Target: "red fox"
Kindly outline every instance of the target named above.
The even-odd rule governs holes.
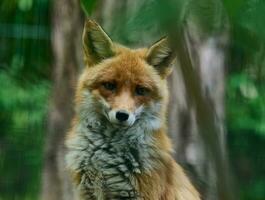
[[[174,59],[174,54],[169,46],[167,38],[161,39],[149,48],[145,48],[133,50],[114,43],[97,23],[88,19],[85,24],[83,35],[83,44],[86,66],[78,82],[75,100],[75,115],[71,129],[66,138],[66,144],[68,151],[66,155],[66,164],[71,174],[80,200],[118,200],[122,199],[147,200],[200,200],[199,195],[180,166],[176,163],[171,155],[172,149],[171,144],[166,132],[166,109],[168,101],[167,77],[171,71],[171,64]]]

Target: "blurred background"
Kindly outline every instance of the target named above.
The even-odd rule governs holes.
[[[121,1],[107,0],[85,0],[81,1],[71,0],[1,0],[0,5],[0,172],[0,200],[26,200],[45,199],[49,200],[72,199],[72,189],[64,169],[63,158],[64,150],[63,139],[73,113],[73,105],[72,101],[76,80],[83,67],[81,37],[83,25],[86,17],[95,19],[103,27],[113,40],[132,47],[148,46],[167,34],[178,57],[173,74],[169,81],[171,97],[169,107],[169,133],[172,137],[175,149],[175,158],[185,169],[202,195],[203,199],[220,199],[265,200],[265,25],[265,0],[188,0],[169,1],[155,0],[125,0]]]

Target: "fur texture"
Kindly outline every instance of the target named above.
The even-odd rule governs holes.
[[[104,31],[93,21],[86,21],[83,39],[84,52],[87,65],[79,80],[76,95],[76,113],[71,130],[67,136],[66,143],[68,150],[66,157],[67,167],[71,173],[79,194],[79,199],[86,200],[118,200],[122,199],[167,200],[200,200],[199,195],[188,179],[181,168],[171,157],[171,144],[166,132],[166,123],[165,119],[168,94],[166,78],[170,72],[170,63],[173,56],[165,38],[159,41],[148,49],[131,50],[113,43]],[[121,122],[114,117],[119,110],[128,112],[128,120]]]

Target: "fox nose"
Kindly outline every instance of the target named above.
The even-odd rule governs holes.
[[[118,111],[116,114],[116,119],[121,122],[123,122],[127,120],[128,120],[129,116],[129,114],[125,111]]]

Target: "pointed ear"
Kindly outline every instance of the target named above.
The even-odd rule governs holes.
[[[85,60],[87,61],[87,64],[91,65],[96,64],[107,58],[112,57],[114,54],[113,47],[113,43],[111,40],[101,27],[95,22],[91,20],[87,20],[85,23],[83,34],[83,48],[85,56]]]
[[[169,45],[168,40],[167,38],[162,38],[157,42],[152,45],[149,49],[147,53],[147,57],[146,58],[147,62],[155,68],[163,78],[165,78],[171,73],[172,69],[171,64],[175,57],[173,52]]]

